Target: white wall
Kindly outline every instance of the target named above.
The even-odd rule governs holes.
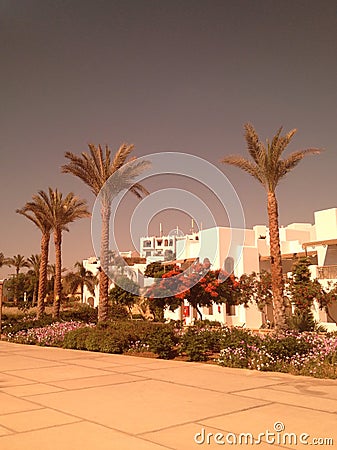
[[[318,241],[322,240],[333,239],[337,239],[337,208],[326,209],[328,210],[317,211],[314,213],[316,230],[316,238]]]

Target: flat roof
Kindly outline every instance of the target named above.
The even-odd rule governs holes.
[[[326,245],[337,245],[337,239],[326,239],[326,240],[307,242],[302,244],[302,248],[304,249],[308,247],[312,247]]]

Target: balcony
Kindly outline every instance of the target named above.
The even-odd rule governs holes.
[[[317,278],[320,279],[337,279],[337,265],[329,265],[331,266],[327,266],[317,267]]]

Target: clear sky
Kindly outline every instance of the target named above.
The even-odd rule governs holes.
[[[124,141],[135,144],[135,155],[167,151],[185,152],[205,158],[223,170],[237,191],[243,206],[248,227],[267,221],[265,195],[261,186],[238,169],[222,166],[219,162],[223,155],[235,153],[247,154],[243,134],[243,123],[252,122],[263,139],[272,136],[279,126],[299,129],[288,151],[311,147],[323,147],[325,154],[305,159],[279,187],[280,223],[313,222],[313,211],[337,206],[336,192],[337,68],[337,8],[334,0],[138,0],[0,0],[1,98],[0,104],[1,192],[0,250],[8,256],[20,253],[26,256],[39,252],[40,234],[29,221],[15,213],[38,190],[58,187],[64,193],[73,191],[93,204],[93,195],[80,180],[60,172],[66,150],[78,153],[86,150],[89,142],[109,145],[115,150]],[[70,267],[76,261],[93,254],[89,219],[83,219],[71,227],[64,239],[64,267]],[[187,217],[167,213],[153,220],[153,228],[162,220],[164,233],[177,223],[188,232]],[[160,189],[160,178],[148,182],[149,189]],[[121,245],[126,251],[130,241],[121,231]],[[131,209],[137,205],[136,200],[130,200]]]

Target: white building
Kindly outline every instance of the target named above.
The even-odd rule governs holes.
[[[258,272],[270,269],[269,229],[263,225],[257,225],[251,229],[239,230],[226,227],[217,227],[201,231],[193,236],[186,236],[177,242],[177,251],[181,260],[193,258],[197,258],[201,261],[205,258],[209,258],[213,270],[224,268],[228,272],[233,272],[238,277],[245,273]],[[283,269],[284,274],[290,272],[295,258],[303,256],[310,256],[312,264],[310,268],[313,278],[318,278],[324,287],[327,287],[329,282],[337,282],[337,208],[314,212],[315,221],[314,225],[307,223],[294,223],[280,229],[280,239]],[[242,305],[236,306],[220,305],[214,304],[210,307],[200,307],[204,319],[215,320],[231,325],[242,326],[249,328],[258,328],[264,323],[267,316],[259,311],[255,305],[250,305],[248,309]],[[330,330],[337,330],[336,324],[333,319],[337,320],[337,305],[330,305],[328,314],[314,305],[314,313],[315,319]],[[183,308],[179,308],[173,312],[167,310],[165,314],[168,319],[179,320],[184,319],[187,324],[198,318],[197,312],[186,303]]]

